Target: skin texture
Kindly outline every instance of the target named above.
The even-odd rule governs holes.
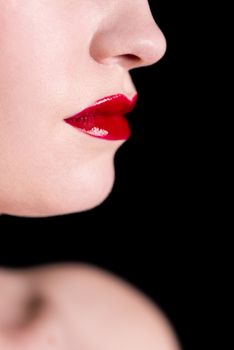
[[[102,202],[111,191],[114,179],[113,159],[116,152],[123,142],[95,139],[81,133],[62,121],[63,119],[79,112],[100,98],[121,92],[131,99],[135,95],[136,90],[129,74],[130,70],[156,63],[164,55],[166,48],[165,38],[153,19],[147,0],[0,0],[0,212],[17,216],[40,217],[59,215],[82,211],[94,207]]]
[[[97,100],[109,95],[121,93],[132,99],[136,90],[129,74],[130,70],[156,63],[164,55],[166,48],[165,38],[153,19],[147,0],[0,0],[0,212],[17,216],[40,217],[59,215],[81,211],[94,207],[103,201],[111,190],[114,179],[113,159],[118,148],[122,145],[122,141],[111,142],[90,137],[79,132],[62,120],[79,112]],[[162,312],[148,299],[125,282],[95,267],[80,265],[53,266],[19,271],[0,270],[0,349],[11,350],[179,350],[174,332]]]
[[[156,305],[140,292],[121,279],[99,268],[84,264],[69,264],[65,265],[54,265],[26,270],[14,271],[0,270],[0,348],[6,350],[113,350],[179,350],[180,348],[174,332],[166,318]]]

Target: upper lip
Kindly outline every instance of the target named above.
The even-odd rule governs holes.
[[[98,100],[93,104],[86,108],[80,112],[70,117],[65,119],[66,120],[70,119],[71,118],[78,118],[85,115],[87,116],[90,115],[99,115],[97,114],[106,115],[122,115],[131,112],[134,108],[136,104],[138,96],[138,94],[135,94],[132,99],[130,99],[123,94],[114,94],[116,95],[111,95],[100,99]]]

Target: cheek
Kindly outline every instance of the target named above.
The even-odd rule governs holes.
[[[0,124],[2,131],[5,123],[12,131],[17,126],[15,133],[19,134],[20,130],[37,127],[38,131],[46,132],[65,117],[74,106],[79,107],[79,100],[83,100],[88,89],[84,89],[85,82],[90,81],[91,69],[87,68],[88,43],[93,29],[87,25],[87,21],[78,19],[80,16],[69,17],[67,12],[47,6],[43,10],[37,2],[29,2],[25,7],[9,10],[2,14],[0,19],[4,22],[2,34],[0,38],[1,51],[0,60]],[[84,32],[81,37],[76,34],[80,31]],[[77,9],[75,14],[83,9]],[[81,30],[85,26],[85,31]]]
[[[40,158],[40,153],[45,154],[45,150],[51,147],[53,135],[52,131],[58,121],[62,121],[61,115],[66,115],[67,111],[70,81],[69,76],[69,61],[71,48],[66,40],[65,29],[63,23],[59,23],[50,13],[36,8],[35,2],[27,2],[33,4],[15,8],[4,7],[4,11],[0,14],[0,20],[2,27],[0,38],[1,53],[0,58],[0,143],[2,151],[6,155],[18,155],[18,159],[32,158],[36,156]],[[51,144],[48,143],[51,138]]]
[[[64,47],[62,50],[63,32],[62,28],[56,28],[52,21],[48,18],[46,19],[30,17],[27,13],[19,14],[13,12],[8,14],[10,19],[4,26],[4,32],[1,37],[0,42],[1,46],[0,67],[0,100],[2,113],[7,114],[8,118],[14,118],[16,113],[31,117],[31,110],[35,111],[34,116],[36,118],[36,112],[48,111],[49,106],[55,104],[67,89],[65,77],[66,75],[66,63],[63,58],[61,52],[64,56]]]

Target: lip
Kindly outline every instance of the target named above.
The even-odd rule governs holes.
[[[134,108],[136,104],[138,97],[138,93],[131,99],[133,100],[128,99],[125,95],[121,94],[114,95],[108,96],[98,100],[92,105],[86,108],[79,113],[65,119],[63,120],[72,126],[89,135],[100,139],[111,140],[126,140],[131,136],[131,131],[127,120],[124,114],[130,113]]]

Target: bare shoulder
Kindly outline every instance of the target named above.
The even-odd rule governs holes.
[[[145,295],[121,278],[93,265],[81,264],[73,264],[55,265],[45,268],[39,268],[35,270],[33,275],[40,287],[47,292],[53,300],[57,300],[59,305],[63,307],[67,318],[78,328],[73,331],[82,338],[82,342],[87,348],[119,350],[119,349],[150,350],[179,350],[180,348],[174,330],[165,316],[158,306]]]

